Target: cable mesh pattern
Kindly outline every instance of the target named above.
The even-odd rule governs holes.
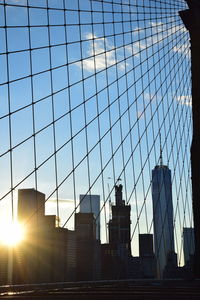
[[[11,218],[16,217],[17,189],[32,187],[46,194],[46,212],[58,215],[63,226],[72,228],[74,212],[78,210],[79,194],[99,194],[101,198],[101,241],[107,241],[107,225],[109,218],[109,202],[114,200],[114,186],[120,178],[124,188],[124,198],[127,204],[131,204],[131,214],[132,254],[138,256],[138,233],[153,233],[153,223],[151,185],[151,171],[159,162],[161,145],[163,153],[163,162],[172,170],[172,179],[175,241],[179,264],[183,263],[182,250],[182,228],[192,226],[192,219],[190,169],[190,149],[192,129],[191,108],[191,86],[189,36],[177,12],[186,8],[185,1],[121,0],[94,1],[70,0],[57,1],[49,0],[0,0],[0,63],[1,67],[0,80],[0,166],[2,173],[0,184],[1,214]]]

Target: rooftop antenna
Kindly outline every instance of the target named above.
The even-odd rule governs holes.
[[[163,158],[162,153],[163,155],[162,146],[161,133],[159,133],[160,145],[160,157],[159,158],[160,162],[160,166],[163,166]]]
[[[111,209],[112,211],[112,205],[110,192],[110,188],[109,181],[107,184],[108,188],[109,202],[109,220],[111,220],[112,216]],[[108,179],[113,179],[110,177],[108,177]]]
[[[123,180],[119,177],[118,177],[116,182],[118,185],[120,181],[121,181]]]

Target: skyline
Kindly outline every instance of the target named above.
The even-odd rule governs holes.
[[[163,275],[156,274],[156,260],[159,266],[159,252],[155,248],[156,234],[139,234],[139,244],[140,252],[138,257],[131,256],[130,241],[130,205],[126,205],[124,201],[122,192],[123,186],[119,184],[115,186],[115,202],[112,206],[112,216],[109,222],[109,242],[105,243],[101,243],[96,232],[95,215],[90,212],[81,212],[75,213],[75,226],[73,231],[59,227],[59,219],[54,215],[45,215],[45,194],[33,189],[22,189],[18,191],[18,221],[21,223],[16,223],[14,240],[9,239],[5,234],[0,236],[1,242],[1,267],[0,277],[1,284],[26,283],[30,283],[51,282],[59,280],[58,278],[62,278],[62,280],[83,280],[106,279],[147,278],[151,279],[170,278],[190,278],[192,257],[194,253],[193,243],[195,237],[184,236],[184,247],[185,263],[183,268],[177,265],[175,252],[168,251],[168,255],[173,254],[174,260],[165,260],[165,265],[161,266],[160,272],[165,269]],[[155,226],[161,227],[154,218]],[[14,259],[10,261],[11,250]],[[73,271],[71,274],[69,268],[73,266]],[[8,270],[6,267],[6,261],[8,261]],[[60,263],[62,266],[62,272],[60,272]],[[188,231],[192,228],[183,228]],[[30,269],[30,263],[34,267]],[[154,248],[153,245],[153,235],[154,237]],[[6,223],[4,228],[6,231]],[[88,265],[88,269],[84,266]]]
[[[156,166],[152,171],[152,204],[154,211],[154,217],[152,221],[154,225],[151,233],[154,238],[153,246],[153,250],[158,263],[158,269],[163,268],[163,262],[158,262],[164,260],[166,263],[166,257],[163,258],[166,254],[168,247],[175,255],[174,248],[174,239],[175,229],[173,225],[174,216],[173,218],[172,196],[170,192],[172,188],[171,183],[171,170],[169,170],[167,166],[161,164],[162,162],[162,151],[161,149],[160,164]],[[33,198],[32,194],[24,201],[20,205],[18,204],[18,220],[26,219],[25,223],[19,222],[13,229],[9,227],[9,230],[16,230],[17,235],[17,226],[22,226],[24,232],[26,233],[26,226],[32,223],[31,219],[35,220],[34,216],[35,216],[39,213],[39,218],[43,215],[51,217],[57,217],[57,216],[47,212],[46,205],[47,204],[45,194],[32,188],[26,188],[18,191],[18,203],[20,196],[23,200],[21,193],[34,193],[37,192],[40,200],[40,197],[42,201],[39,205],[39,207],[36,211],[34,207],[29,205],[29,201]],[[105,240],[105,232],[102,231],[100,217],[100,195],[79,195],[79,204],[77,210],[72,210],[73,215],[81,213],[93,213],[96,224],[96,238],[99,242],[106,243],[110,242],[108,236]],[[178,266],[184,266],[187,262],[185,257],[189,257],[188,251],[191,255],[194,250],[194,236],[185,236],[185,231],[195,230],[191,227],[186,228],[182,227],[182,237],[179,242],[183,248],[183,255],[181,261],[178,261]],[[109,216],[107,226],[113,218],[111,211],[113,206],[127,205],[124,200],[118,203],[117,201],[118,197],[115,191],[115,201],[111,201],[107,213]],[[139,235],[143,235],[147,232],[140,232],[137,238],[137,244],[134,244],[130,239],[131,251],[136,259],[139,255]],[[67,226],[68,231],[69,230],[75,231],[75,220],[73,217],[70,223],[71,227]],[[61,203],[66,204],[70,204],[72,200],[62,198]],[[56,227],[61,228],[63,225],[58,218]],[[12,225],[8,222],[2,220],[1,224],[8,226]],[[116,192],[116,187],[124,187],[121,184],[113,186]],[[7,236],[6,241],[8,240],[10,245],[12,245],[11,241]],[[19,214],[19,213],[23,211],[23,219]],[[26,209],[31,210],[27,216]],[[54,203],[57,199],[49,199]],[[98,200],[99,203],[96,205],[94,200]],[[3,239],[0,243],[0,245],[5,243]],[[90,204],[90,196],[92,200],[93,204]],[[5,239],[5,233],[1,236]],[[155,243],[159,241],[159,247]],[[158,278],[162,278],[162,275],[158,275]],[[122,193],[119,198],[123,199]],[[13,233],[9,231],[11,237]],[[158,215],[158,210],[160,211],[160,215]],[[117,182],[121,182],[119,178]],[[171,198],[171,202],[167,201]],[[168,233],[171,229],[172,232]],[[101,227],[101,233],[99,231]],[[161,171],[164,172],[162,175]]]

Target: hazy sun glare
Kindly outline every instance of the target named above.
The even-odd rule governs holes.
[[[25,233],[24,227],[19,223],[17,222],[4,222],[0,224],[0,243],[6,245],[10,246],[14,246],[21,242],[24,239]]]

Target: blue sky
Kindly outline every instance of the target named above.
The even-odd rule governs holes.
[[[68,199],[73,201],[60,202],[60,214],[63,224],[73,210],[80,194],[86,193],[92,185],[91,193],[100,194],[102,203],[108,196],[108,182],[112,188],[119,175],[124,185],[124,198],[132,205],[132,230],[136,227],[133,244],[136,245],[138,231],[143,232],[151,231],[152,214],[150,181],[151,171],[158,162],[160,149],[159,128],[161,132],[164,162],[169,165],[173,176],[173,199],[179,239],[183,225],[191,226],[191,203],[186,205],[186,198],[190,197],[190,185],[188,181],[189,153],[191,136],[191,101],[189,75],[188,69],[189,61],[188,35],[178,15],[178,10],[186,8],[183,0],[176,5],[158,3],[155,7],[155,1],[145,1],[146,7],[136,5],[136,1],[114,1],[120,4],[104,3],[93,1],[49,1],[49,16],[45,8],[47,3],[45,0],[28,1],[30,8],[28,16],[27,0],[9,0],[5,9],[7,29],[5,32],[4,1],[0,1],[0,63],[1,67],[0,80],[0,167],[5,172],[0,183],[1,205],[1,213],[10,215],[11,189],[11,157],[8,151],[10,147],[14,148],[12,152],[12,159],[14,198],[16,204],[17,188],[36,187],[34,172],[36,159],[37,175],[37,188],[51,199]],[[54,201],[47,201],[47,213],[57,213]],[[59,187],[58,194],[54,193],[56,186],[56,174]],[[104,225],[102,221],[102,236],[105,241]],[[67,225],[70,229],[73,225],[72,218]],[[6,50],[6,37],[8,46],[9,55],[5,54]],[[185,222],[182,216],[178,219],[178,214],[187,216]],[[106,217],[108,220],[108,205],[106,205]],[[33,137],[34,129],[36,133],[35,142]],[[34,141],[37,146],[34,154]],[[55,171],[55,158],[58,166]],[[64,15],[63,4],[67,10]],[[138,227],[137,219],[140,211]],[[31,27],[29,32],[28,19]],[[29,77],[31,69],[33,76]],[[9,118],[9,108],[12,113]],[[102,210],[102,220],[105,216]],[[30,44],[32,49],[30,57]],[[57,154],[53,155],[56,148]]]

